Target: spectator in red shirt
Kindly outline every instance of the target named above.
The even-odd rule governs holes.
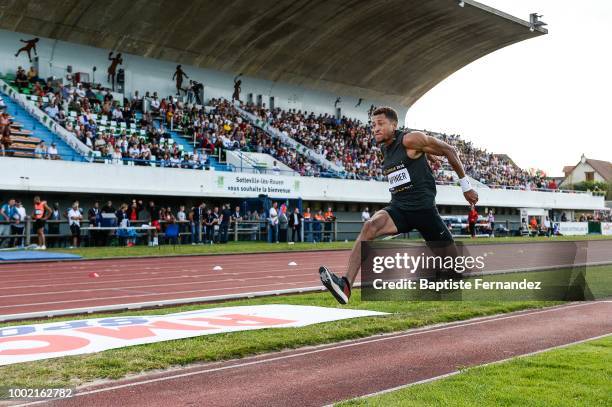
[[[473,239],[476,235],[475,226],[478,219],[478,213],[473,204],[470,211],[468,215],[468,222],[470,234]]]

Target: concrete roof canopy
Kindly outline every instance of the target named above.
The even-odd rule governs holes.
[[[545,34],[545,28],[537,27],[532,31],[529,23],[471,0],[388,0],[384,1],[304,0],[230,0],[222,2],[210,0],[185,0],[179,3],[167,0],[106,1],[82,0],[8,0],[0,10],[0,28],[148,57],[174,61],[179,63],[266,79],[346,95],[393,102],[408,107],[441,81],[461,68],[487,54],[514,43]]]

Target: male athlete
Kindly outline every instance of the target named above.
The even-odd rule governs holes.
[[[372,218],[365,222],[352,250],[345,277],[337,277],[327,266],[321,266],[319,272],[322,283],[341,304],[348,304],[352,286],[360,269],[361,251],[361,241],[372,240],[379,236],[406,233],[416,228],[427,242],[446,242],[450,245],[454,245],[453,237],[441,218],[435,206],[436,185],[434,176],[428,163],[426,155],[445,156],[457,175],[465,198],[471,206],[478,202],[478,193],[472,188],[454,147],[440,140],[419,132],[403,133],[397,130],[398,118],[395,110],[388,107],[379,107],[373,111],[371,118],[373,132],[377,143],[382,146],[384,156],[383,171],[388,179],[392,196],[390,204],[382,210],[376,212]]]

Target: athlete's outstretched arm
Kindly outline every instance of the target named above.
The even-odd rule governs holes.
[[[455,148],[447,143],[434,137],[428,136],[420,132],[412,132],[404,135],[403,140],[403,144],[406,149],[420,151],[427,154],[445,156],[449,163],[460,179],[461,186],[466,200],[472,205],[476,204],[478,200],[478,194],[471,186],[468,181],[462,164]]]

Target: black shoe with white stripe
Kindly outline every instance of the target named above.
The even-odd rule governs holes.
[[[343,304],[347,304],[349,300],[351,294],[351,290],[350,285],[346,277],[339,277],[334,274],[325,266],[321,266],[319,269],[320,278],[322,283],[331,293],[336,299],[339,303]]]

